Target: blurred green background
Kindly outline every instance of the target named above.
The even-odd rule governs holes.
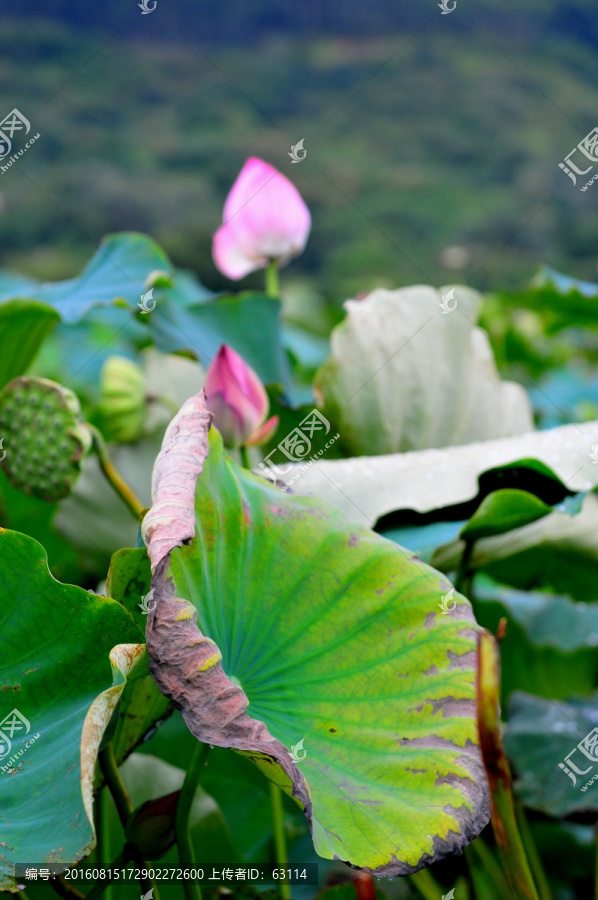
[[[465,281],[481,289],[515,288],[528,281],[539,261],[592,282],[598,273],[596,195],[576,189],[557,165],[597,122],[597,31],[590,3],[459,1],[452,15],[441,15],[436,2],[295,4],[270,0],[245,5],[159,1],[154,13],[143,16],[135,3],[26,2],[3,19],[0,35],[0,88],[5,114],[17,106],[41,138],[0,180],[0,266],[49,279],[69,277],[81,269],[105,233],[128,229],[151,233],[178,264],[192,270],[213,290],[228,286],[211,262],[211,235],[220,222],[224,198],[246,157],[255,154],[276,165],[296,183],[313,213],[313,232],[307,248],[284,277],[309,283],[333,305],[374,286]],[[289,148],[304,137],[308,157],[299,165],[290,163]],[[243,286],[262,285],[260,273],[244,281]]]

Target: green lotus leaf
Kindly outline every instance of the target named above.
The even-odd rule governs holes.
[[[171,292],[165,291],[163,300],[159,299],[148,323],[156,347],[164,351],[189,351],[206,367],[217,352],[220,345],[226,343],[236,350],[256,372],[264,383],[278,383],[288,387],[290,378],[288,362],[283,346],[280,326],[281,304],[277,299],[259,293],[243,292],[237,295],[195,300],[182,305],[174,300]]]
[[[527,806],[555,817],[561,817],[584,811],[598,812],[598,730],[596,726],[598,719],[598,692],[589,697],[574,697],[565,702],[535,696],[521,691],[512,695],[509,704],[509,716],[504,738],[505,749],[513,762],[516,774],[515,789],[523,803]]]
[[[462,504],[474,499],[479,493],[481,476],[502,468],[521,469],[521,487],[529,491],[529,477],[537,475],[559,480],[565,487],[564,493],[587,491],[598,485],[598,465],[591,451],[598,443],[598,421],[592,421],[462,446],[339,460],[319,459],[307,469],[302,462],[288,466],[287,481],[298,473],[299,477],[293,485],[294,492],[302,494],[314,493],[331,501],[362,522],[373,524],[381,517],[396,510],[414,510],[422,513]]]
[[[521,627],[531,642],[537,647],[550,648],[565,654],[572,654],[580,650],[590,650],[598,646],[598,604],[573,602],[569,597],[532,591],[523,592],[497,585],[490,579],[480,576],[476,581],[476,604],[495,604]],[[594,666],[598,667],[598,659],[594,651]]]
[[[135,308],[144,290],[146,278],[155,270],[170,270],[171,264],[164,252],[151,238],[141,234],[127,232],[107,236],[83,271],[78,277],[61,282],[41,284],[30,283],[29,287],[18,289],[18,296],[24,296],[47,303],[56,310],[64,323],[71,324],[76,323],[95,307],[112,305],[119,300]],[[2,292],[0,283],[0,302],[15,297],[14,288],[9,283]]]
[[[552,508],[534,495],[519,489],[502,489],[491,493],[485,497],[479,507],[466,525],[461,529],[460,536],[463,540],[471,542],[490,536],[503,534],[514,529],[519,528],[547,515],[552,512]]]
[[[374,455],[469,443],[522,433],[533,428],[530,402],[523,388],[511,382],[501,382],[486,334],[475,326],[480,298],[475,291],[461,286],[439,292],[428,286],[420,285],[393,291],[378,288],[364,299],[346,301],[347,318],[332,331],[330,357],[316,376],[316,389],[325,414],[340,433],[343,446],[352,455]],[[447,298],[449,309],[443,308],[443,298]]]
[[[502,695],[505,699],[514,690],[528,690],[557,699],[564,698],[573,693],[591,693],[598,678],[598,604],[576,602],[565,596],[537,591],[520,591],[497,584],[482,573],[475,578],[473,591],[475,595],[474,608],[478,622],[494,634],[501,618],[508,617],[507,633],[501,644],[502,662]]]
[[[295,498],[233,464],[225,455],[219,434],[213,430],[208,444],[209,416],[202,393],[187,401],[168,428],[153,472],[153,504],[142,527],[152,565],[155,609],[148,617],[147,636],[151,672],[162,692],[174,700],[193,734],[201,741],[242,752],[298,802],[309,821],[316,850],[324,858],[339,858],[383,876],[406,875],[460,849],[477,835],[488,819],[486,782],[477,742],[476,703],[476,624],[466,599],[455,594],[452,614],[443,614],[440,600],[452,585],[408,552],[345,517],[337,508],[315,498]]]
[[[95,762],[102,737],[123,690],[127,676],[132,673],[145,648],[139,642],[139,632],[128,611],[114,601],[56,581],[49,572],[44,548],[30,537],[0,529],[0,581],[3,599],[0,614],[3,654],[0,690],[0,890],[14,890],[14,863],[52,863],[65,868],[88,854],[95,844],[92,814],[92,786]]]
[[[80,472],[81,459],[91,447],[91,433],[80,418],[81,410],[77,396],[67,388],[46,379],[23,376],[12,380],[0,394],[0,435],[6,435],[5,454],[2,465],[10,482],[21,491],[52,503],[68,495]]]
[[[4,387],[10,380],[24,373],[36,355],[40,347],[59,319],[57,312],[49,306],[35,301],[20,299],[14,300],[0,304],[0,343],[2,350],[0,357],[0,388]]]

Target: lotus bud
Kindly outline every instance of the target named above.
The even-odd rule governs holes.
[[[129,359],[118,356],[111,356],[104,363],[101,374],[101,389],[100,410],[102,429],[107,439],[122,443],[137,441],[142,435],[146,419],[147,409],[143,371]]]
[[[222,345],[209,367],[205,385],[208,407],[214,417],[214,423],[222,435],[224,443],[230,447],[253,445],[265,443],[274,432],[278,424],[278,416],[267,419],[269,408],[269,401],[264,386],[255,372],[230,346]]]
[[[175,819],[180,790],[144,803],[133,812],[127,824],[126,831],[127,840],[131,843],[143,858],[152,860],[160,858],[174,845],[176,837],[175,832]]]
[[[213,237],[213,257],[216,265],[225,276],[236,281],[251,272],[267,266],[274,259],[281,267],[303,251],[309,235],[311,224],[310,213],[296,188],[287,178],[271,165],[257,158],[250,158],[245,163],[227,198],[224,208],[223,223]]]

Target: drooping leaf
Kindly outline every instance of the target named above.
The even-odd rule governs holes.
[[[91,446],[91,433],[81,420],[81,410],[77,396],[67,388],[46,379],[22,376],[12,380],[0,394],[0,435],[6,435],[2,466],[11,483],[24,492],[49,502],[54,502],[68,495],[81,470],[81,461]]]
[[[138,643],[139,632],[128,612],[115,601],[93,595],[77,586],[59,584],[48,571],[44,549],[34,540],[18,533],[0,530],[0,581],[3,601],[0,610],[0,630],[3,646],[0,723],[0,889],[13,890],[14,864],[28,861],[67,866],[89,853],[95,843],[92,819],[92,783],[98,747],[128,677],[145,648]]]
[[[301,475],[293,489],[300,494],[313,493],[330,500],[358,520],[372,525],[382,516],[397,510],[415,510],[423,513],[464,503],[478,496],[480,476],[492,470],[517,464],[523,468],[546,476],[548,470],[571,492],[590,490],[598,484],[598,465],[590,454],[593,445],[598,444],[598,422],[588,422],[578,425],[569,425],[513,437],[462,446],[380,456],[333,460],[320,459]],[[291,475],[300,469],[300,464],[292,464]]]
[[[57,312],[45,304],[30,300],[16,299],[0,305],[0,345],[2,349],[0,356],[0,389],[14,378],[25,373],[44,340],[54,327],[59,319]]]
[[[438,603],[451,584],[411,555],[345,517],[334,507],[314,498],[293,498],[236,466],[224,454],[219,434],[213,430],[207,466],[209,417],[200,394],[187,402],[168,428],[153,472],[153,505],[142,526],[154,572],[152,583],[157,609],[149,615],[147,634],[152,674],[162,691],[176,702],[192,732],[202,741],[242,751],[300,804],[309,820],[316,851],[327,859],[337,857],[385,876],[410,873],[459,849],[477,834],[488,819],[487,799],[478,748],[475,703],[476,628],[468,603],[459,596],[452,616],[442,616]],[[166,576],[170,566],[177,586]]]
[[[475,326],[480,299],[477,293],[465,287],[454,288],[452,300],[458,304],[449,315],[443,314],[441,293],[427,286],[416,286],[395,291],[377,290],[364,299],[346,301],[347,318],[332,331],[331,355],[318,374],[315,385],[325,414],[341,434],[341,440],[348,453],[374,455],[464,444],[522,433],[532,429],[531,406],[523,388],[513,383],[500,381],[486,335]]]
[[[527,806],[558,818],[580,811],[598,811],[598,754],[597,750],[598,694],[584,698],[571,698],[568,702],[552,700],[521,692],[512,695],[509,705],[509,715],[504,738],[506,750],[514,765],[516,774],[515,788],[522,802]]]
[[[461,539],[471,542],[490,536],[503,534],[542,518],[552,512],[552,508],[534,495],[520,489],[504,489],[493,492],[486,496],[470,520],[461,530],[460,535]]]

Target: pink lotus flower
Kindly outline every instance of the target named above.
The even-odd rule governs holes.
[[[209,367],[205,385],[208,407],[214,416],[214,423],[222,435],[225,444],[230,447],[263,444],[270,438],[278,425],[278,415],[266,420],[269,410],[269,401],[264,386],[255,372],[230,346],[222,345]]]
[[[309,234],[311,223],[310,214],[298,191],[290,181],[272,166],[253,156],[246,161],[226,200],[222,225],[215,234],[213,240],[213,257],[217,266],[224,275],[236,281],[251,272],[267,266],[272,259],[283,265],[303,251]]]

